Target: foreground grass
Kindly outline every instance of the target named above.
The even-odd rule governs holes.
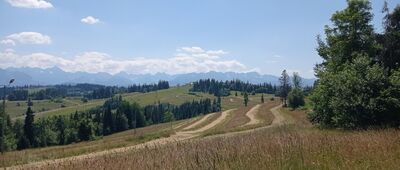
[[[122,154],[115,154],[71,162],[52,165],[41,168],[52,169],[95,169],[99,168],[106,169],[398,169],[398,162],[400,162],[400,132],[397,130],[375,130],[350,132],[310,129],[300,129],[295,125],[284,125],[286,126],[270,129],[266,129],[250,133],[226,137],[216,137],[186,142],[182,142],[158,147],[141,149]]]
[[[168,137],[175,132],[171,129],[171,123],[164,123],[162,124],[154,125],[142,128],[138,128],[135,133],[134,129],[118,133],[113,134],[93,141],[89,141],[81,142],[73,144],[60,146],[55,146],[43,148],[27,149],[27,150],[7,152],[0,156],[0,167],[4,167],[9,166],[44,160],[55,159],[79,155],[95,152],[107,150],[111,149],[135,145],[159,138]],[[177,121],[173,122],[173,126],[177,125],[185,121]]]
[[[322,130],[312,127],[306,118],[305,112],[300,110],[280,109],[284,116],[290,118],[291,124],[274,128],[258,130],[250,133],[234,135],[206,138],[196,140],[164,145],[158,147],[141,149],[122,154],[105,155],[100,157],[42,167],[48,169],[94,169],[98,168],[111,169],[398,169],[398,162],[400,162],[400,131],[394,129],[378,130],[356,131]]]

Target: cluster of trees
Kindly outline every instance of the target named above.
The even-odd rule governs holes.
[[[43,86],[31,86],[17,87],[9,88],[6,93],[8,95],[7,99],[11,101],[18,101],[27,100],[29,97],[33,100],[40,100],[60,98],[69,97],[83,97],[86,99],[97,99],[108,98],[112,97],[116,94],[120,93],[135,92],[144,92],[142,93],[158,90],[164,89],[168,89],[169,85],[168,81],[160,81],[156,84],[132,85],[128,87],[107,86],[91,84],[83,83],[85,84],[67,85]],[[29,94],[28,89],[31,88],[44,88]]]
[[[114,96],[116,94],[120,92],[121,92],[120,88],[112,86],[104,86],[97,89],[92,90],[92,92],[84,96],[85,98],[92,99],[97,99],[110,98]]]
[[[336,12],[331,18],[332,26],[326,26],[325,32],[326,36],[325,41],[318,38],[318,52],[324,61],[315,67],[316,76],[319,78],[312,93],[311,100],[313,103],[313,112],[309,115],[310,121],[323,127],[343,128],[350,129],[367,128],[373,126],[396,127],[400,127],[400,15],[400,8],[399,4],[391,13],[389,10],[386,2],[383,11],[385,16],[383,20],[383,25],[384,31],[380,33],[375,32],[372,23],[373,15],[371,12],[371,2],[362,0],[348,0],[348,5],[346,9]]]
[[[10,92],[12,93],[8,94],[7,99],[10,101],[16,101],[27,100],[28,98],[28,90],[24,90],[16,89],[18,90],[14,90]]]
[[[279,80],[280,80],[280,85],[279,89],[277,93],[282,99],[283,105],[285,107],[289,106],[293,109],[295,109],[301,106],[304,106],[305,103],[304,98],[304,94],[305,88],[302,87],[302,80],[300,76],[297,72],[294,72],[292,78],[292,85],[290,82],[290,78],[285,69],[282,73],[282,75]]]
[[[267,93],[272,94],[276,92],[277,88],[276,86],[270,83],[256,84],[252,84],[248,82],[244,82],[239,80],[224,81],[220,81],[213,79],[203,79],[193,83],[193,87],[192,87],[191,91],[199,92],[203,92],[212,94],[216,96],[227,96],[229,95],[231,90],[245,92],[254,94],[255,93]]]
[[[160,80],[157,84],[148,84],[138,85],[134,84],[130,86],[128,86],[127,91],[130,92],[142,92],[142,93],[154,91],[164,89],[168,89],[170,86],[168,81],[164,81]]]
[[[35,121],[35,116],[30,105],[27,109],[24,121],[20,120],[12,122],[9,116],[1,113],[0,128],[0,151],[5,151],[18,149],[19,150],[28,148],[43,147],[55,145],[63,145],[83,141],[92,140],[102,136],[126,130],[150,125],[160,123],[189,118],[203,114],[207,114],[213,112],[220,111],[221,107],[221,102],[220,98],[213,101],[206,99],[184,103],[178,106],[160,103],[143,107],[142,109],[138,104],[123,101],[121,95],[108,100],[101,106],[91,109],[86,112],[76,112],[70,115],[52,116],[39,119]]]

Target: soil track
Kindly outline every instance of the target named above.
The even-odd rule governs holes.
[[[254,125],[257,124],[261,123],[261,120],[256,119],[256,115],[258,112],[261,106],[261,104],[257,104],[257,105],[250,109],[246,114],[247,117],[250,118],[250,121],[243,125],[242,126]]]
[[[169,137],[157,139],[140,144],[132,146],[108,150],[92,153],[70,157],[58,159],[50,160],[46,160],[37,162],[33,162],[28,164],[20,165],[6,168],[9,169],[38,169],[43,168],[50,164],[57,164],[64,163],[72,161],[81,161],[85,159],[89,159],[101,156],[112,154],[118,154],[123,153],[137,149],[143,148],[152,147],[163,145],[169,143],[181,141],[190,139],[199,136],[203,132],[210,129],[219,124],[223,122],[229,114],[236,109],[231,109],[226,111],[225,111],[215,120],[210,123],[199,129],[188,131],[179,131],[175,134]],[[232,132],[214,136],[227,136],[236,134],[241,133],[245,133],[260,129],[268,128],[281,125],[285,123],[285,119],[278,110],[282,106],[280,105],[271,109],[271,111],[275,117],[271,125],[259,128],[253,129],[237,132]],[[204,120],[208,115],[207,115],[195,123],[199,122]],[[258,105],[254,107],[259,107]]]

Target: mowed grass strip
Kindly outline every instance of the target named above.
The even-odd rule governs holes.
[[[314,128],[304,128],[295,124],[266,129],[250,133],[201,139],[165,145],[161,147],[145,148],[121,154],[104,155],[100,157],[57,164],[50,164],[40,168],[49,169],[160,169],[248,169],[352,169],[398,169],[398,164],[400,161],[400,131],[395,129],[377,130],[355,131],[321,130]]]
[[[28,149],[20,151],[7,152],[0,156],[0,167],[5,167],[14,165],[25,164],[30,162],[34,162],[44,160],[55,159],[79,155],[102,151],[116,148],[130,146],[134,145],[155,139],[169,136],[175,133],[175,131],[171,129],[171,123],[162,123],[164,124],[159,124],[136,129],[136,134],[133,129],[122,132],[117,133],[107,136],[101,138],[93,141],[87,141],[66,145],[41,148]],[[185,120],[172,122],[173,127],[174,126],[183,122],[187,120]]]
[[[191,128],[187,129],[182,130],[184,131],[191,131],[199,129],[214,121],[219,117],[221,116],[221,112],[217,112],[213,113],[209,113],[211,114],[207,119]],[[200,118],[199,122],[201,120]]]

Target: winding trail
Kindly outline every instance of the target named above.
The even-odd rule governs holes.
[[[214,114],[213,112],[212,114],[208,114],[204,116],[204,117],[190,125],[182,129],[184,130],[188,130],[193,128],[206,121],[210,116]]]
[[[24,164],[5,168],[8,169],[39,169],[44,167],[50,164],[57,164],[64,163],[72,161],[81,161],[85,159],[89,159],[101,156],[112,154],[119,154],[128,152],[136,149],[154,147],[162,145],[169,143],[181,141],[191,139],[201,135],[201,132],[208,130],[223,122],[231,112],[236,109],[231,109],[226,111],[225,111],[215,120],[203,127],[195,130],[183,131],[179,131],[169,137],[152,140],[144,143],[132,146],[120,148],[113,149],[97,152],[81,155],[63,158],[51,160],[46,160]],[[253,129],[236,132],[232,132],[218,135],[210,136],[211,137],[224,136],[228,136],[242,133],[246,133],[251,132],[257,130],[279,126],[284,124],[286,119],[281,114],[278,110],[281,106],[281,105],[271,108],[271,111],[275,117],[271,125]],[[195,123],[202,122],[208,117],[205,117]],[[252,110],[259,107],[255,106],[256,108],[252,108]]]
[[[256,114],[257,114],[261,106],[261,104],[257,104],[257,105],[251,108],[246,114],[247,117],[250,118],[250,121],[243,125],[242,126],[242,127],[245,126],[257,124],[261,123],[262,121],[256,118]]]

